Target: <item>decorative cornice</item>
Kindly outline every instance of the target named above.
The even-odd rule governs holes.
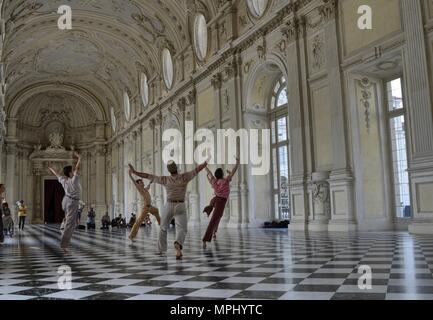
[[[337,0],[323,0],[324,4],[320,7],[318,9],[321,16],[326,22],[335,18],[337,10],[337,6],[338,4]]]
[[[214,88],[215,89],[220,89],[222,85],[222,77],[220,73],[218,73],[214,75],[211,80],[212,85]]]

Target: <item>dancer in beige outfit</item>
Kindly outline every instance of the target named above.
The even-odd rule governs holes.
[[[135,180],[132,175],[132,170],[129,170],[129,175],[135,186],[140,194],[143,198],[144,204],[142,210],[138,216],[134,224],[130,233],[129,238],[132,242],[135,239],[139,229],[143,223],[148,217],[150,212],[155,217],[159,225],[161,220],[158,209],[151,205],[151,197],[149,191],[152,182],[152,180],[146,188],[141,179]]]

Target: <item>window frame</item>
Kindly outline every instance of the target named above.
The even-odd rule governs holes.
[[[142,72],[140,76],[140,88],[141,98],[143,105],[143,107],[148,107],[150,101],[149,96],[149,89],[148,77],[146,73]],[[144,91],[143,82],[144,78],[145,79],[146,87],[146,88]]]
[[[248,9],[249,14],[256,19],[258,19],[262,18],[265,14],[269,6],[270,1],[268,0],[263,0],[266,1],[266,2],[262,12],[261,13],[257,12],[253,2],[255,0],[246,0],[246,4]]]
[[[117,128],[117,116],[116,118],[114,107],[111,107],[110,111],[111,125],[113,132],[116,132]]]
[[[207,58],[209,54],[209,33],[208,22],[204,14],[200,12],[197,12],[194,19],[193,29],[193,33],[194,51],[197,58],[200,62],[204,62]],[[201,52],[198,36],[199,32],[198,27],[198,21],[201,17],[204,19],[205,25],[206,42],[205,47],[206,52],[204,54]]]
[[[390,77],[383,80],[383,86],[385,102],[384,104],[385,110],[385,115],[387,139],[386,138],[387,144],[389,179],[391,194],[391,199],[392,219],[403,221],[408,221],[413,219],[413,214],[412,191],[410,185],[410,175],[408,180],[409,188],[409,195],[411,210],[411,217],[401,217],[397,215],[396,198],[395,179],[393,165],[394,157],[393,159],[392,138],[391,120],[403,116],[404,118],[404,127],[406,143],[406,157],[409,168],[410,142],[410,137],[408,129],[408,123],[409,119],[408,115],[405,90],[405,84],[403,75],[398,75],[396,76]],[[394,110],[389,110],[389,97],[387,84],[400,78],[401,85],[403,108]]]
[[[271,167],[272,176],[271,191],[273,218],[284,219],[290,220],[291,216],[290,194],[289,190],[290,180],[290,146],[289,123],[289,116],[288,111],[289,103],[287,81],[284,76],[281,76],[275,84],[273,88],[270,104],[268,111],[269,126],[271,131],[274,130],[271,134]],[[280,149],[287,146],[288,181],[287,179],[288,209],[287,217],[284,216],[281,207],[282,202],[281,193],[281,174]],[[286,135],[287,139],[279,142],[278,135],[278,120],[283,118],[286,118]],[[279,96],[283,90],[287,90],[287,103],[280,106],[277,106]],[[277,174],[277,189],[275,189],[275,179],[274,175],[275,169]],[[275,198],[277,194],[279,207],[275,209]],[[275,141],[272,141],[272,136],[275,136]],[[276,160],[274,160],[274,149],[276,156]],[[277,168],[275,168],[274,163],[276,163]],[[278,89],[276,91],[277,85],[279,85]],[[272,123],[275,123],[274,128],[273,127]]]
[[[162,51],[161,55],[162,65],[162,70],[163,80],[167,90],[171,90],[173,88],[174,82],[175,74],[173,57],[171,52],[168,48],[164,48]],[[168,77],[166,68],[168,67],[166,64],[165,53],[168,53],[168,57],[170,58],[171,74],[171,79],[167,79],[167,77]]]
[[[129,93],[125,90],[123,93],[123,103],[124,115],[127,122],[129,122],[131,119],[131,99]]]

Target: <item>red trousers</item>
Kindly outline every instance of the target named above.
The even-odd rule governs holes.
[[[206,232],[203,239],[203,242],[211,242],[211,240],[214,234],[218,229],[219,224],[222,217],[224,213],[225,206],[227,202],[228,199],[215,196],[212,200],[210,204],[210,205],[205,208],[204,212],[212,212],[211,208],[213,208],[213,212],[212,217]]]

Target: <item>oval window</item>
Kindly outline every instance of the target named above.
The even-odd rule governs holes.
[[[170,52],[168,49],[164,49],[162,53],[162,57],[163,77],[164,81],[167,88],[167,89],[171,89],[173,82],[174,70],[172,57]]]
[[[198,57],[200,61],[202,61],[206,58],[208,49],[208,34],[207,23],[205,18],[203,14],[197,14],[194,25],[194,35],[195,49],[197,56]]]
[[[114,133],[116,130],[116,121],[117,123],[115,112],[113,107],[111,107],[111,123],[113,131]]]
[[[146,74],[142,73],[140,83],[141,81],[141,94],[143,105],[144,107],[148,106],[149,102],[149,89],[148,80]]]
[[[252,15],[258,18],[262,16],[264,13],[266,9],[268,2],[268,0],[247,0],[247,3],[250,11]]]
[[[125,90],[124,95],[124,107],[125,117],[128,122],[130,120],[131,112],[130,99],[128,94]]]

